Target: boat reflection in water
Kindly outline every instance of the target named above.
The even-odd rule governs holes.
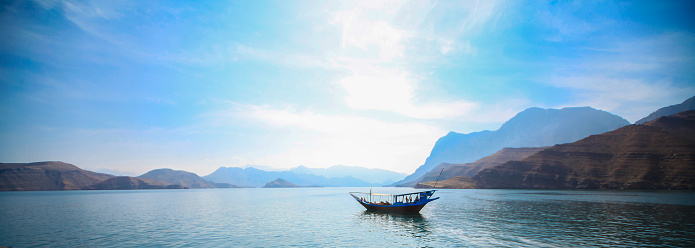
[[[402,194],[378,194],[374,193],[350,192],[350,195],[368,210],[372,211],[385,212],[408,213],[418,213],[429,202],[439,199],[439,197],[433,198],[432,196],[436,190],[431,190],[427,191],[417,192]]]
[[[427,219],[419,213],[409,213],[379,212],[366,210],[355,214],[355,225],[368,230],[375,230],[376,233],[370,233],[370,238],[374,238],[378,239],[382,238],[386,239],[389,237],[400,236],[404,238],[392,240],[389,246],[400,247],[427,247],[433,245],[435,236],[431,230],[431,225]]]

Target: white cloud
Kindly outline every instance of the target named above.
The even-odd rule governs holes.
[[[545,24],[549,30],[549,35],[546,40],[554,42],[561,42],[567,39],[574,39],[585,36],[598,29],[597,25],[612,25],[611,21],[607,19],[595,20],[591,20],[586,18],[579,18],[575,16],[575,11],[583,8],[579,6],[583,3],[573,2],[566,2],[550,6],[543,4],[535,7],[538,8],[535,17],[539,19],[539,21]],[[588,6],[583,7],[588,9]]]
[[[695,93],[695,88],[680,88],[675,86],[667,80],[652,81],[648,82],[642,79],[619,77],[612,77],[600,74],[594,74],[589,76],[578,76],[560,77],[553,79],[551,84],[563,88],[570,88],[576,91],[574,98],[567,103],[568,105],[579,106],[589,106],[608,111],[621,116],[631,122],[634,122],[638,120],[661,107],[679,103]]]
[[[275,109],[267,106],[245,105],[240,105],[234,111],[241,117],[248,119],[261,121],[276,128],[307,132],[289,148],[267,152],[266,156],[250,159],[251,163],[284,167],[290,167],[298,165],[304,165],[316,167],[324,167],[337,164],[346,164],[385,169],[409,173],[423,163],[437,138],[443,135],[447,132],[431,125],[415,122],[396,123],[358,116],[346,115],[326,115],[314,113],[309,111],[299,112],[291,108],[283,109]],[[289,137],[277,137],[283,139]]]
[[[475,31],[482,28],[486,24],[490,21],[497,17],[501,12],[500,7],[504,5],[501,1],[462,1],[464,2],[459,2],[460,6],[458,6],[458,10],[464,10],[466,14],[459,28],[459,35],[464,34]]]
[[[685,51],[695,43],[695,36],[685,33],[664,33],[664,34],[621,42],[615,42],[600,49],[590,49],[595,52],[592,56],[585,56],[579,61],[569,64],[567,68],[560,68],[553,77],[548,79],[548,83],[554,86],[573,90],[573,98],[566,104],[576,106],[589,106],[608,111],[621,116],[631,122],[636,121],[661,107],[679,103],[695,94],[695,87],[677,83],[679,70],[690,70],[690,68],[683,68],[683,64],[688,64],[694,59]]]
[[[390,75],[384,75],[380,77],[361,75],[353,75],[340,79],[338,82],[346,91],[348,95],[344,98],[349,107],[360,109],[368,109],[387,110],[397,112],[411,104],[410,102],[414,92],[413,86],[408,81],[406,73],[394,73]]]
[[[470,54],[475,52],[475,48],[467,41],[461,42],[461,38],[470,37],[500,16],[503,4],[498,1],[467,1],[452,3],[445,3],[433,1],[423,1],[409,2],[401,1],[385,2],[373,2],[351,3],[349,8],[333,12],[330,22],[341,29],[341,48],[345,49],[353,47],[376,54],[382,62],[390,62],[396,59],[415,59],[423,54],[415,55],[417,51],[428,46],[432,43],[438,47],[439,55],[449,55],[456,51]],[[407,53],[413,53],[414,57],[408,58]],[[440,16],[447,16],[447,19],[440,19]]]
[[[472,35],[498,16],[500,4],[495,1],[448,3],[422,1],[416,2],[403,2],[397,1],[388,3],[360,2],[332,14],[331,23],[341,30],[340,52],[331,55],[327,60],[332,62],[333,68],[347,71],[347,75],[336,81],[346,92],[345,101],[346,105],[356,110],[375,110],[392,112],[406,117],[422,119],[451,119],[469,114],[479,104],[463,100],[452,100],[444,96],[428,99],[421,99],[420,83],[429,81],[424,75],[429,75],[412,66],[425,61],[442,61],[443,56],[449,56],[456,53],[471,55],[476,55],[476,50],[469,41],[461,38]],[[439,19],[442,13],[450,14],[446,20]],[[433,82],[426,86],[437,87]]]
[[[367,136],[375,138],[380,138],[401,137],[411,135],[431,134],[433,130],[439,131],[435,127],[428,125],[414,122],[408,123],[397,123],[387,122],[365,117],[358,116],[328,115],[317,114],[309,111],[299,113],[291,108],[279,110],[266,106],[262,106],[248,105],[241,109],[246,117],[261,120],[270,124],[278,126],[295,126],[322,133],[340,136]]]
[[[378,73],[358,73],[343,78],[337,81],[345,90],[347,94],[345,98],[346,104],[350,107],[355,109],[388,111],[412,118],[431,119],[443,119],[457,117],[465,114],[478,105],[474,103],[460,100],[456,101],[433,103],[415,103],[414,100],[417,89],[417,85],[410,73],[402,71],[389,71],[385,69]]]
[[[356,8],[335,13],[332,23],[339,25],[342,30],[342,38],[341,47],[344,49],[350,47],[355,47],[364,50],[375,49],[381,60],[389,61],[395,58],[404,56],[405,42],[411,35],[407,30],[397,28],[386,20],[380,18],[385,18],[380,14],[376,19],[374,11],[382,11],[377,5],[376,8]]]
[[[453,41],[449,39],[441,39],[440,42],[440,53],[444,55],[445,55],[451,52],[454,48],[454,41]]]
[[[107,1],[70,1],[66,0],[56,4],[52,3],[50,4],[43,3],[42,6],[46,8],[60,7],[64,13],[65,17],[85,32],[110,43],[120,47],[124,47],[123,37],[118,37],[108,31],[107,25],[103,25],[104,21],[108,22],[116,20],[123,16],[119,11],[127,7],[127,2]]]

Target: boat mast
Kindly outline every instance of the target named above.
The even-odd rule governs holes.
[[[443,172],[444,168],[440,171],[440,173],[437,180],[434,185],[432,189],[435,189],[436,187],[436,185],[438,181],[441,176],[442,172]]]

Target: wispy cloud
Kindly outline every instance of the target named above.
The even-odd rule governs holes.
[[[553,79],[553,85],[560,87],[573,89],[576,92],[573,98],[566,104],[578,106],[589,106],[618,114],[632,122],[633,122],[647,115],[644,114],[657,110],[654,106],[667,106],[683,100],[695,93],[695,88],[682,88],[675,86],[667,80],[660,80],[647,82],[642,79],[635,79],[616,77],[610,77],[598,74],[590,76],[578,76],[559,78]]]
[[[392,122],[387,122],[361,116],[343,115],[326,115],[314,113],[310,111],[305,111],[299,112],[291,108],[283,109],[276,109],[266,106],[262,106],[248,105],[243,109],[239,109],[241,114],[247,117],[263,121],[276,126],[295,126],[322,133],[340,136],[352,137],[357,136],[366,138],[371,137],[376,139],[394,137],[407,137],[414,135],[430,134],[433,132],[443,132],[433,126],[415,122],[396,123]]]
[[[341,48],[344,49],[351,47],[356,47],[365,50],[374,49],[382,60],[389,61],[395,58],[404,56],[405,42],[412,35],[406,30],[400,29],[383,19],[373,19],[369,17],[375,13],[369,13],[360,7],[347,11],[336,12],[332,23],[338,24],[342,30],[342,37]],[[377,11],[374,8],[370,11]]]
[[[566,104],[590,106],[612,112],[622,116],[632,122],[641,118],[660,107],[675,104],[695,94],[695,87],[689,86],[689,82],[677,82],[677,75],[688,69],[683,67],[684,64],[691,64],[695,59],[694,54],[689,49],[695,45],[695,38],[692,34],[682,33],[665,33],[637,40],[621,41],[603,47],[594,53],[570,64],[571,67],[557,67],[555,75],[547,81],[556,87],[572,89],[575,96]]]
[[[573,12],[580,8],[581,3],[575,2],[570,3],[558,3],[557,6],[553,6],[541,5],[536,14],[540,22],[544,23],[552,31],[545,39],[549,41],[560,42],[569,39],[576,39],[596,30],[597,28],[595,24],[575,16]],[[600,25],[607,25],[605,22]],[[609,20],[604,20],[602,21],[606,22]]]
[[[390,71],[387,69],[383,69],[374,74],[359,73],[340,79],[338,82],[345,90],[347,94],[345,98],[347,105],[355,109],[390,111],[405,116],[414,118],[431,119],[454,118],[465,114],[478,104],[460,100],[456,101],[433,103],[435,102],[423,103],[414,101],[415,96],[418,91],[418,84],[408,72],[402,71]]]
[[[85,32],[117,46],[123,46],[123,39],[114,35],[113,33],[109,32],[107,27],[104,22],[116,21],[123,16],[119,11],[127,6],[128,1],[76,1],[65,0],[61,1],[38,1],[41,6],[47,9],[58,9],[63,12],[65,17]]]
[[[458,53],[475,54],[476,50],[469,42],[461,40],[461,36],[472,35],[495,17],[498,12],[498,2],[493,1],[477,2],[467,2],[451,6],[434,2],[423,1],[414,3],[398,2],[386,4],[357,4],[352,8],[335,12],[332,17],[331,23],[341,30],[341,52],[327,60],[334,62],[334,68],[347,71],[347,76],[339,78],[337,82],[346,92],[345,101],[346,105],[357,110],[375,110],[392,112],[406,117],[424,119],[449,119],[465,115],[480,104],[462,99],[444,100],[446,97],[435,100],[419,101],[420,83],[428,81],[428,71],[413,69],[415,64],[423,61],[423,57],[440,58]],[[455,24],[438,25],[441,20],[431,17],[441,11],[460,11],[464,14],[454,16],[457,21],[447,20]],[[368,51],[368,53],[346,52],[352,48]],[[437,47],[433,52],[428,47]]]
[[[288,166],[300,164],[324,167],[340,163],[351,164],[376,168],[389,168],[405,172],[413,170],[423,161],[437,137],[447,132],[435,126],[416,122],[389,122],[376,119],[353,115],[331,115],[319,114],[308,111],[297,111],[292,108],[278,109],[267,106],[245,105],[237,105],[232,111],[234,116],[249,120],[259,121],[274,128],[297,128],[309,133],[302,135],[303,140],[296,142],[291,149],[272,152],[262,158],[250,161],[254,163]]]
[[[0,70],[3,92],[3,125],[17,129],[52,115],[63,127],[46,131],[0,132],[3,137],[13,137],[4,147],[20,143],[26,148],[23,154],[5,149],[1,155],[16,158],[51,158],[62,152],[64,159],[93,164],[93,168],[122,166],[122,170],[135,171],[156,166],[189,164],[189,168],[257,164],[287,167],[299,165],[328,166],[340,163],[410,172],[424,161],[435,140],[448,131],[467,132],[493,129],[526,107],[558,107],[586,105],[612,112],[633,121],[663,106],[675,104],[695,94],[692,72],[695,42],[692,26],[677,22],[688,21],[686,9],[671,19],[669,14],[679,11],[680,3],[663,3],[664,13],[651,14],[648,2],[636,8],[611,2],[453,1],[327,1],[257,3],[253,2],[176,2],[41,0],[3,4],[0,44],[8,57]]]

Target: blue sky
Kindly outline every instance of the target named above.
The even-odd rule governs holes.
[[[0,6],[0,158],[1,162],[64,161],[91,170],[136,176],[155,168],[183,169],[206,176],[220,166],[321,167],[343,164],[411,173],[425,160],[436,140],[450,131],[465,133],[498,128],[502,123],[527,107],[559,108],[574,106],[589,106],[614,113],[633,122],[659,108],[679,103],[695,94],[695,25],[692,1],[232,1],[3,1]]]

